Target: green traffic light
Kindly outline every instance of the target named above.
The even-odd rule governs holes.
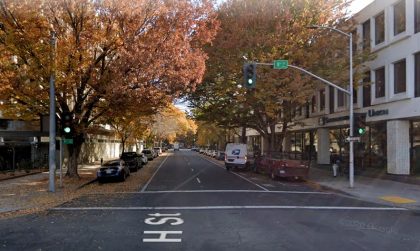
[[[65,133],[70,133],[71,132],[71,128],[69,127],[65,127],[64,130]]]
[[[366,130],[363,128],[359,128],[358,131],[359,134],[361,135],[365,134]]]
[[[248,84],[251,85],[253,84],[253,80],[252,79],[248,79]]]

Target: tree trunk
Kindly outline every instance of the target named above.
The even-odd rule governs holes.
[[[122,152],[126,151],[125,150],[125,144],[126,140],[122,139],[121,141],[122,147]]]
[[[242,127],[241,136],[241,143],[242,143],[246,144],[247,142],[246,131],[246,127]]]
[[[73,144],[68,147],[69,152],[68,167],[67,171],[66,176],[73,178],[80,178],[78,174],[78,161],[81,150],[81,149],[83,142],[83,134],[81,134],[73,138]]]
[[[274,123],[274,125],[270,125],[270,130],[269,139],[270,137],[269,144],[269,152],[271,153],[275,151],[276,142],[275,125]]]

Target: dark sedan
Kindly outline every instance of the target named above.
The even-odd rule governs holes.
[[[138,169],[142,168],[142,156],[135,152],[123,152],[121,155],[120,159],[124,160],[124,161],[129,167],[130,171],[136,172]]]
[[[123,160],[117,159],[119,160],[114,160],[106,162],[102,165],[101,166],[97,172],[97,177],[98,181],[102,183],[103,182],[107,180],[115,180],[125,181],[128,176],[130,175],[130,171],[128,166]]]

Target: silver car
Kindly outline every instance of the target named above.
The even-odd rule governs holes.
[[[153,160],[155,158],[155,154],[153,150],[149,149],[145,149],[141,152],[147,157],[148,160]]]

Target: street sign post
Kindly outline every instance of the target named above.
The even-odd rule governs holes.
[[[361,140],[361,138],[359,137],[347,137],[346,140],[348,142],[360,142]]]
[[[273,64],[273,68],[276,69],[287,69],[288,67],[288,60],[275,60]]]

